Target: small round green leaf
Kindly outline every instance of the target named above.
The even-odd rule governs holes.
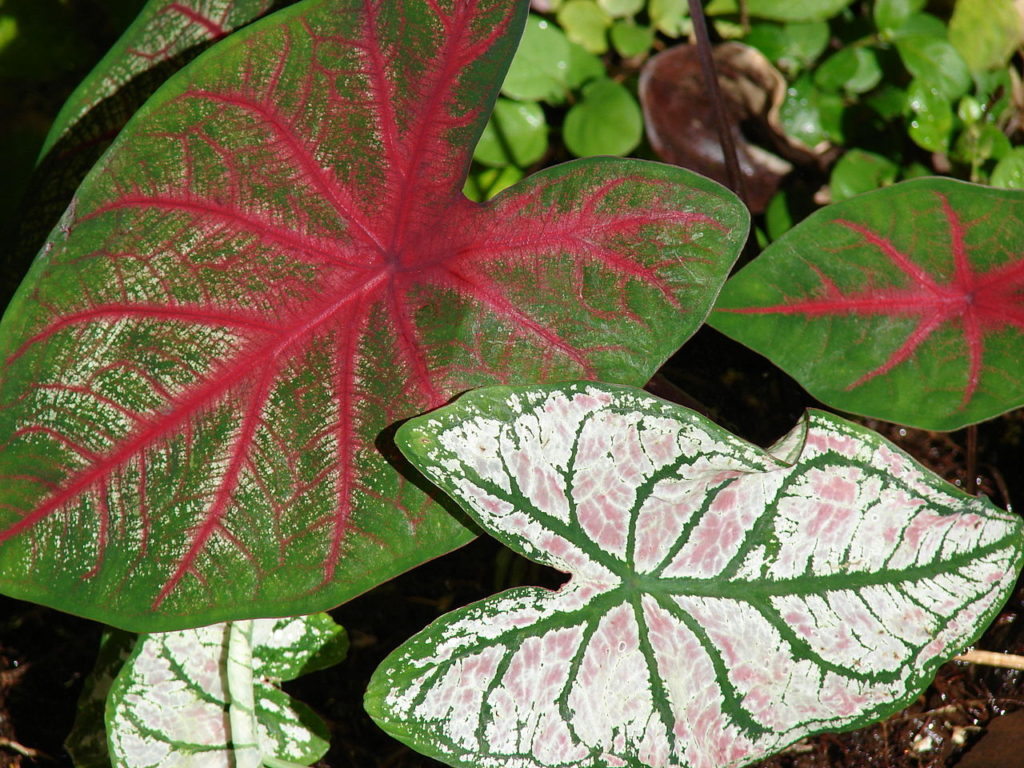
[[[654,39],[654,31],[651,27],[637,24],[630,20],[619,20],[613,24],[610,33],[612,43],[616,51],[625,58],[635,57],[644,54],[651,49]]]
[[[933,152],[943,152],[947,151],[954,124],[954,117],[951,103],[941,92],[925,81],[914,79],[908,88],[906,96],[907,104],[910,114],[910,120],[908,124],[908,134],[920,147]]]
[[[876,0],[873,10],[873,15],[876,27],[883,32],[889,32],[897,30],[905,24],[912,15],[923,10],[927,0]]]
[[[780,110],[780,119],[787,135],[811,147],[827,141],[843,142],[841,122],[844,105],[842,99],[838,95],[823,92],[815,86],[811,77],[805,74],[793,82],[787,90],[786,98]]]
[[[642,113],[634,97],[623,85],[606,78],[589,83],[584,87],[581,100],[569,110],[564,122],[563,137],[567,147],[575,156],[582,157],[594,155],[626,155],[640,143],[643,128]]]
[[[631,17],[643,10],[644,4],[644,0],[597,0],[598,5],[610,16],[614,18],[618,18]]]
[[[502,93],[511,98],[526,101],[545,101],[555,104],[563,102],[567,89],[566,74],[569,64],[569,43],[562,31],[548,20],[531,14],[528,20],[517,50],[502,86]]]
[[[564,30],[569,39],[577,43],[593,54],[603,54],[608,50],[607,32],[613,19],[592,0],[568,0],[557,13],[558,22]]]
[[[467,178],[463,190],[464,195],[475,202],[483,202],[490,199],[505,189],[512,186],[521,180],[525,174],[522,169],[514,165],[508,165],[503,167],[485,167],[475,166]]]
[[[652,24],[661,32],[670,37],[679,37],[684,30],[684,25],[688,18],[688,7],[687,0],[649,0],[647,12]]]
[[[606,76],[605,66],[601,58],[591,53],[577,43],[569,41],[569,51],[568,68],[566,72],[566,82],[570,89],[578,90],[586,83]]]
[[[850,93],[864,93],[874,88],[882,79],[882,72],[876,53],[872,49],[847,47],[842,49],[824,61],[815,72],[814,81],[817,86],[828,91],[844,90]]]
[[[991,186],[1008,189],[1024,189],[1024,147],[1017,147],[1012,150],[998,162],[991,175]]]
[[[907,105],[907,99],[905,90],[889,82],[883,82],[870,93],[864,97],[863,102],[878,114],[884,120],[889,121],[901,116],[905,113]]]
[[[993,417],[1024,404],[1024,382],[1020,363],[1024,354],[1024,193],[994,189],[952,180],[927,178],[904,182],[832,205],[809,216],[728,281],[709,323],[772,360],[820,400],[837,409],[931,430],[952,430]]]
[[[792,23],[783,25],[770,22],[761,22],[753,25],[743,42],[758,49],[778,66],[788,72],[797,72],[809,66],[826,48],[829,38],[829,28],[825,22]]]
[[[972,82],[967,65],[954,47],[945,39],[920,35],[903,37],[896,41],[897,50],[906,68],[916,79],[928,84],[949,101],[956,100],[967,92]]]
[[[1008,154],[1012,148],[1010,141],[1004,133],[996,126],[990,123],[978,123],[967,127],[959,133],[951,155],[955,160],[965,163],[979,165],[990,159],[1000,160]]]
[[[878,154],[855,148],[850,150],[836,163],[831,172],[829,188],[832,202],[838,202],[895,182],[899,169],[898,165],[887,158]]]
[[[473,155],[473,159],[485,165],[496,167],[514,165],[524,168],[533,164],[543,156],[547,149],[548,128],[543,109],[535,102],[521,102],[498,99],[493,112],[481,136]]]
[[[746,10],[751,17],[786,22],[822,21],[834,16],[851,4],[852,0],[746,0]],[[704,11],[709,15],[736,14],[740,9],[738,0],[711,0]]]
[[[949,40],[961,55],[971,71],[984,71],[1003,67],[1024,40],[1024,16],[1014,0],[957,0],[949,25]]]

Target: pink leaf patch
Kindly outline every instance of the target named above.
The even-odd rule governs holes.
[[[1020,519],[950,487],[870,431],[823,412],[813,412],[781,443],[791,463],[745,443],[691,412],[632,389],[583,383],[553,387],[482,389],[402,427],[397,440],[410,459],[492,534],[519,552],[573,576],[556,592],[522,587],[444,616],[387,658],[371,680],[366,708],[387,731],[427,754],[460,767],[623,766],[722,768],[747,764],[811,733],[859,727],[898,709],[927,685],[936,668],[974,640],[1010,593],[1023,558]],[[525,454],[539,473],[558,477],[569,510],[544,508],[518,484]],[[617,520],[618,536],[592,523],[590,498],[603,492],[623,505],[600,520]],[[453,717],[445,702],[469,684],[472,699]],[[481,435],[486,435],[487,476],[479,474]],[[488,670],[469,681],[461,671],[470,663]],[[549,548],[552,536],[566,545]],[[656,520],[663,535],[650,534]]]

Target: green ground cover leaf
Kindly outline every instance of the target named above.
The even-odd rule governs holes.
[[[622,84],[608,78],[601,78],[585,85],[580,99],[567,113],[563,127],[563,138],[568,149],[576,156],[583,157],[598,155],[625,155],[637,147],[643,135],[643,116],[639,105],[634,97]]]
[[[785,22],[799,22],[818,21],[831,18],[851,4],[852,0],[746,0],[747,13],[752,17]],[[711,0],[705,11],[710,15],[739,13],[739,0]]]
[[[605,158],[551,167],[481,206],[461,195],[472,157],[527,15],[527,3],[489,0],[442,7],[432,0],[392,0],[378,5],[349,0],[304,0],[224,39],[169,81],[131,122],[83,184],[0,324],[0,588],[10,594],[134,630],[159,631],[234,619],[321,611],[471,539],[474,534],[395,469],[402,461],[390,443],[390,426],[477,385],[589,377],[642,385],[702,322],[743,241],[749,217],[732,194],[692,173],[658,164]]]
[[[478,163],[498,167],[512,164],[524,168],[538,161],[545,153],[548,147],[548,128],[543,109],[536,102],[518,102],[499,98],[472,156]]]
[[[693,412],[636,390],[586,383],[546,387],[482,389],[401,427],[397,440],[412,462],[497,538],[524,556],[572,575],[557,592],[531,587],[511,590],[445,615],[394,652],[375,672],[367,692],[366,709],[386,731],[428,755],[467,768],[566,766],[738,767],[811,733],[854,728],[884,717],[913,699],[942,664],[974,640],[1011,592],[1023,558],[1021,518],[956,490],[873,432],[816,410],[769,452],[747,444]]]
[[[819,210],[777,241],[727,283],[709,323],[764,355],[797,379],[811,394],[835,408],[926,429],[951,430],[989,418],[1024,404],[1024,380],[1019,371],[1024,349],[1024,195],[945,179],[917,179],[866,194]]]
[[[1024,13],[1013,0],[957,0],[949,24],[949,40],[961,55],[972,72],[989,70],[1004,67],[1014,52],[1024,41]]]
[[[830,176],[829,188],[832,202],[838,202],[895,182],[900,168],[892,161],[878,154],[854,148],[843,155],[833,167]]]
[[[966,64],[958,52],[946,39],[923,35],[910,35],[897,39],[896,46],[900,56],[907,70],[917,79],[936,91],[948,100],[953,101],[966,93],[971,85],[971,76]]]
[[[502,92],[510,98],[527,101],[545,101],[555,104],[563,103],[568,90],[567,75],[570,55],[569,42],[562,30],[542,17],[531,14],[527,21],[519,46],[502,86]]]
[[[558,22],[570,40],[580,45],[590,53],[600,55],[608,50],[608,30],[613,20],[601,7],[591,0],[568,0],[559,9],[557,15]]]

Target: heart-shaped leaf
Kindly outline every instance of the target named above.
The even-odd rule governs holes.
[[[926,429],[949,430],[989,418],[1024,404],[1024,381],[1020,367],[1024,345],[1024,194],[987,188],[947,179],[918,179],[866,194],[819,210],[766,249],[763,254],[729,280],[709,323],[772,360],[820,400],[840,409]]]
[[[573,575],[557,593],[533,587],[512,590],[444,616],[392,654],[375,673],[367,692],[367,710],[388,732],[431,756],[463,766],[669,766],[704,768],[743,765],[810,733],[857,727],[898,709],[925,686],[938,666],[975,638],[1008,596],[1021,563],[1021,520],[947,485],[872,431],[815,411],[770,453],[745,443],[692,412],[635,390],[588,383],[544,388],[487,388],[403,426],[396,437],[408,457],[498,539],[532,559]]]
[[[314,713],[279,689],[280,683],[342,660],[348,648],[345,632],[324,613],[301,617],[222,623],[196,629],[142,635],[113,683],[107,703],[106,726],[113,768],[170,768],[192,766],[247,768],[278,765],[310,765],[328,751],[327,728]]]
[[[465,174],[526,15],[527,2],[485,0],[442,6],[433,0],[306,0],[233,34],[184,69],[150,100],[87,179],[3,319],[0,353],[6,361],[0,392],[0,586],[9,593],[126,627],[153,631],[261,615],[293,615],[331,607],[472,537],[384,459],[388,426],[481,384],[560,378],[601,378],[641,385],[703,320],[743,240],[748,215],[731,194],[705,179],[659,164],[605,158],[553,167],[482,206],[461,196]]]

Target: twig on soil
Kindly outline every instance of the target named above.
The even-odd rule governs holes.
[[[953,658],[954,660],[1010,669],[1024,670],[1024,656],[1012,654],[973,649]]]
[[[32,759],[36,759],[43,756],[40,751],[27,747],[14,740],[0,736],[0,748],[7,748],[25,757]]]

